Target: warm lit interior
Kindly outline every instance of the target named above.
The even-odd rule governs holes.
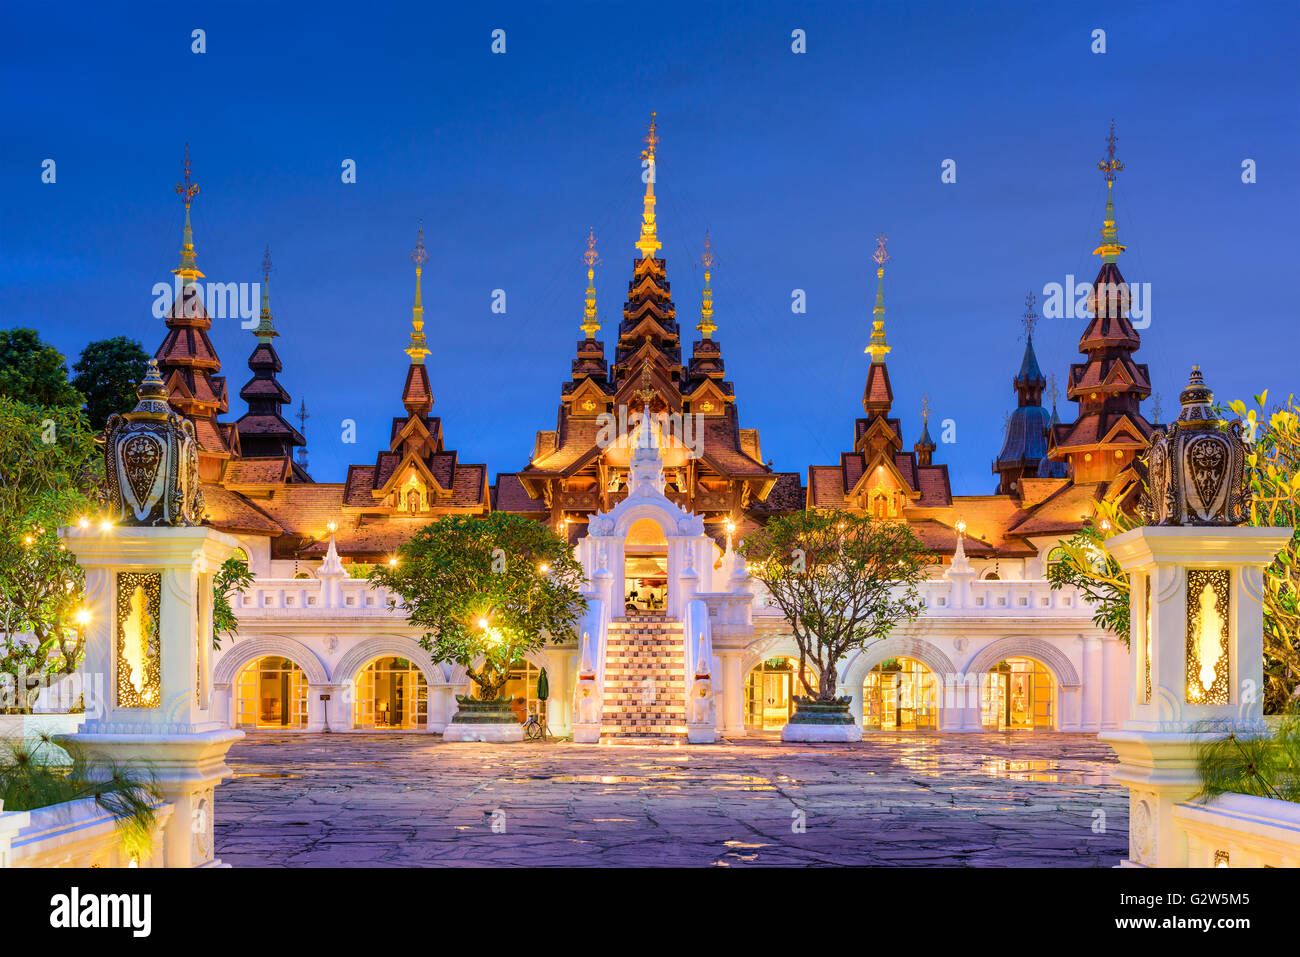
[[[794,712],[794,696],[808,693],[796,676],[798,665],[797,660],[789,657],[776,657],[764,661],[750,671],[746,680],[746,701],[745,726],[748,730],[776,731],[784,727]],[[815,694],[817,686],[816,674],[810,664],[805,669],[805,678]]]
[[[275,656],[268,656],[251,661],[240,671],[236,680],[236,715],[237,727],[247,729],[303,729],[307,723],[307,680],[302,670],[291,659]]]
[[[1050,671],[1042,664],[1030,658],[1014,657],[1000,662],[983,677],[982,721],[984,729],[989,731],[1050,730],[1054,727],[1055,714],[1054,699],[1055,688]]]
[[[905,657],[896,657],[882,662],[874,667],[865,677],[863,687],[863,729],[883,731],[913,731],[938,730],[938,683],[932,672],[918,660]]]
[[[385,657],[374,660],[358,675],[353,710],[353,724],[355,728],[371,730],[423,730],[427,725],[427,684],[423,676],[410,660],[396,657]]]
[[[625,545],[625,611],[630,612],[654,612],[664,610],[667,600],[668,570],[667,541],[661,526],[652,519],[641,519],[630,526]]]

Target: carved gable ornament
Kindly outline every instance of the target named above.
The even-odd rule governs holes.
[[[167,390],[159,374],[156,361],[150,360],[145,378],[137,390],[139,402],[134,410],[123,415],[113,414],[107,421],[104,440],[108,509],[119,524],[131,526],[191,526],[200,524],[203,510],[198,467],[198,446],[194,423],[170,409]]]
[[[1146,458],[1137,463],[1146,487],[1138,507],[1146,524],[1161,526],[1205,525],[1210,526],[1240,526],[1248,520],[1251,497],[1245,463],[1247,449],[1240,422],[1235,421],[1222,430],[1212,408],[1214,395],[1204,382],[1199,368],[1194,366],[1187,386],[1181,395],[1181,413],[1168,429],[1154,431]]]

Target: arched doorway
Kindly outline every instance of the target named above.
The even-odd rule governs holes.
[[[353,728],[366,730],[425,730],[427,726],[428,700],[427,682],[418,667],[407,658],[387,656],[372,660],[358,675],[356,681],[356,693],[353,706]]]
[[[939,693],[937,680],[931,670],[918,660],[900,656],[881,661],[865,676],[863,684],[863,730],[888,731],[914,731],[937,730]]]
[[[1028,657],[1019,656],[1002,659],[983,676],[982,701],[982,725],[986,731],[1053,730],[1056,719],[1056,688],[1051,671],[1039,661]]]
[[[762,661],[748,673],[745,690],[745,729],[759,731],[777,731],[785,727],[794,712],[794,696],[807,694],[803,684],[797,677],[798,661],[791,657],[774,657]],[[818,680],[812,665],[805,665],[805,678],[815,692]]]
[[[652,518],[644,518],[636,521],[629,527],[624,546],[625,566],[625,613],[662,611],[666,607],[668,587],[668,553],[666,536],[660,524]]]
[[[279,730],[303,729],[307,723],[307,679],[301,668],[289,658],[280,656],[264,656],[248,662],[239,672],[236,679],[235,726],[242,729]]]

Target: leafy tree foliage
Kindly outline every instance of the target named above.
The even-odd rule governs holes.
[[[581,594],[585,576],[569,545],[546,525],[505,513],[492,513],[486,517],[446,516],[428,525],[400,547],[394,564],[376,566],[368,579],[375,585],[391,589],[399,597],[411,624],[426,629],[420,643],[437,662],[452,661],[465,667],[482,700],[497,699],[512,670],[522,664],[525,655],[544,645],[548,638],[558,642],[577,639],[577,625],[587,606]]]
[[[127,412],[134,408],[137,402],[136,389],[145,374],[149,357],[138,342],[123,336],[89,342],[73,367],[74,376],[71,383],[85,398],[86,411],[91,427],[102,431],[110,414]]]
[[[57,529],[93,512],[100,459],[81,410],[75,407],[41,408],[0,397],[0,671],[10,685],[25,676],[70,674],[76,669],[84,649],[84,635],[74,619],[81,603],[84,577],[74,558],[57,537]],[[29,711],[30,702],[22,695],[12,707]]]
[[[776,518],[742,542],[738,550],[746,558],[750,575],[763,583],[790,623],[800,654],[799,672],[807,693],[824,703],[835,700],[837,665],[850,653],[886,638],[897,624],[916,619],[923,607],[917,586],[935,560],[905,522],[880,521],[865,515],[832,510],[799,512]],[[807,688],[806,665],[811,660],[820,678],[818,689]]]
[[[1113,503],[1104,501],[1098,503],[1096,516],[1077,532],[1050,553],[1046,576],[1055,590],[1067,585],[1078,588],[1094,606],[1093,623],[1122,638],[1127,645],[1130,639],[1129,600],[1129,577],[1109,553],[1104,542],[1107,538],[1137,526],[1138,522]]]
[[[219,650],[223,636],[232,637],[237,629],[238,621],[231,604],[231,598],[235,595],[240,595],[253,583],[254,577],[246,562],[238,556],[232,556],[223,563],[214,576],[213,583],[213,647]]]
[[[0,396],[35,405],[51,407],[81,406],[82,396],[69,384],[65,358],[58,350],[42,341],[35,330],[24,328],[0,330]]]

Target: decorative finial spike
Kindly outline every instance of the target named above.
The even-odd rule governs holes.
[[[203,278],[203,274],[196,268],[196,258],[190,216],[190,208],[193,197],[199,193],[199,185],[192,181],[189,148],[187,142],[185,150],[185,158],[183,166],[183,182],[177,183],[174,191],[182,197],[185,209],[180,265],[171,272],[182,279],[183,285],[191,285],[196,278]]]
[[[595,335],[601,328],[598,322],[596,292],[594,285],[594,268],[601,263],[596,248],[596,239],[594,235],[594,228],[590,228],[587,243],[587,249],[583,256],[583,260],[587,266],[588,283],[586,293],[584,321],[580,326],[584,333],[587,341],[594,340]]]
[[[1036,298],[1032,290],[1026,297],[1026,310],[1022,315],[1022,323],[1025,328],[1027,341],[1032,342],[1032,336],[1035,327],[1040,318],[1036,312],[1035,308]]]
[[[426,337],[423,331],[424,326],[421,281],[422,267],[429,257],[423,243],[421,218],[419,225],[416,245],[409,257],[416,267],[416,288],[413,306],[412,327],[409,346],[405,351],[413,365],[422,365],[425,357],[431,353],[426,344]]]
[[[928,425],[928,420],[931,409],[928,399],[928,393],[924,394],[921,409],[921,414],[923,422],[923,428]]]
[[[656,200],[654,190],[656,175],[656,154],[660,138],[657,132],[656,113],[652,113],[652,118],[645,141],[646,147],[640,154],[646,170],[645,180],[646,186],[643,202],[643,220],[640,231],[640,237],[635,245],[643,259],[651,259],[658,250],[662,249],[662,243],[658,240],[655,213]]]
[[[709,340],[717,327],[713,319],[713,295],[711,287],[711,271],[715,258],[711,248],[711,241],[707,230],[704,242],[704,250],[699,262],[704,267],[704,282],[701,301],[701,322],[696,326],[703,339]]]
[[[864,349],[865,353],[870,355],[872,364],[883,362],[885,357],[891,350],[887,342],[884,319],[883,284],[884,264],[890,261],[886,248],[887,239],[882,232],[877,238],[877,248],[871,259],[877,264],[878,285],[875,306],[873,310],[873,328],[868,345]]]
[[[274,329],[269,300],[269,276],[272,266],[268,243],[265,250],[263,264],[263,280],[261,309],[259,322],[253,331],[259,342],[270,343],[273,338],[278,337],[278,332]]]

